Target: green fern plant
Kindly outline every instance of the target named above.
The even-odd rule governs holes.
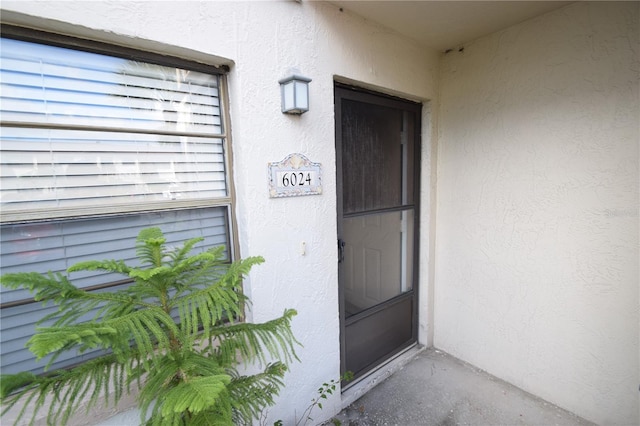
[[[88,292],[76,287],[62,274],[17,273],[0,276],[0,283],[10,289],[25,288],[34,294],[35,300],[58,305],[58,311],[42,320],[55,320],[51,326],[39,328],[26,345],[38,358],[53,355],[46,368],[63,352],[74,349],[82,352],[98,348],[107,350],[107,354],[67,370],[59,370],[38,376],[28,372],[1,376],[1,395],[4,414],[19,402],[23,405],[18,421],[26,415],[27,407],[32,407],[31,422],[39,410],[46,408],[48,424],[63,424],[85,403],[87,411],[98,404],[116,403],[134,388],[138,388],[137,398],[142,422],[151,425],[216,425],[251,424],[267,406],[273,405],[288,364],[297,358],[294,347],[298,344],[291,331],[291,321],[296,312],[290,308],[279,318],[260,324],[242,322],[247,297],[241,292],[241,280],[253,266],[263,262],[262,257],[252,257],[229,264],[223,261],[223,248],[219,247],[196,254],[189,254],[201,238],[189,239],[181,248],[170,250],[165,245],[166,241],[159,227],[141,230],[136,241],[136,252],[142,266],[133,267],[116,260],[82,262],[69,268],[68,272],[98,270],[122,274],[132,279],[132,284],[125,289],[109,293]],[[240,358],[247,363],[259,362],[267,367],[259,374],[243,376],[236,370]],[[95,311],[92,321],[80,322],[79,318]]]

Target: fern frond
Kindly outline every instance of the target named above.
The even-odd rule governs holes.
[[[136,279],[132,285],[131,285],[122,291],[137,301],[148,301],[152,304],[161,299],[166,292],[166,288],[156,285],[142,279]],[[158,280],[157,276],[154,280]]]
[[[173,306],[177,306],[180,314],[182,331],[193,334],[197,333],[202,326],[202,339],[209,340],[211,327],[219,323],[224,319],[233,323],[242,316],[244,304],[247,299],[239,290],[241,280],[249,271],[251,267],[264,261],[263,257],[250,257],[225,266],[224,275],[219,277],[218,281],[203,288],[198,287],[192,288],[190,293],[173,299]],[[199,280],[210,276],[205,268],[200,268],[195,275],[190,277],[190,285],[205,284]]]
[[[178,381],[177,373],[179,370],[179,361],[174,357],[167,354],[158,357],[153,366],[153,374],[148,375],[141,388],[138,398],[142,422],[147,417],[147,413],[151,405],[156,403],[152,412],[151,418],[155,415],[158,407],[157,398],[173,383]],[[133,376],[140,377],[147,371],[142,364],[134,368]]]
[[[213,274],[209,275],[210,280],[214,280],[218,274],[215,271],[215,267],[222,265],[221,254],[225,247],[219,246],[219,253],[208,251],[204,252],[185,258],[175,264],[172,269],[176,274],[191,273],[197,273],[202,271],[203,269]]]
[[[164,239],[164,235],[159,227],[151,227],[140,230],[135,241],[139,242],[143,242],[147,240],[151,240],[156,239],[154,240]]]
[[[244,424],[248,425],[252,424],[254,419],[258,420],[265,406],[274,405],[274,398],[278,395],[280,388],[284,385],[283,378],[287,368],[284,364],[277,362],[266,366],[264,372],[250,376],[234,376],[228,387],[231,397],[232,404],[234,412],[234,424]]]
[[[111,260],[95,261],[91,260],[91,261],[78,262],[67,269],[67,272],[92,271],[101,270],[101,271],[117,273],[124,275],[129,275],[132,268],[127,265],[124,261],[120,260]]]
[[[46,275],[34,272],[29,273],[11,273],[0,276],[0,284],[8,288],[13,289],[23,288],[29,291],[34,297],[35,301],[51,301],[55,303],[59,303],[67,299],[76,297],[80,294],[81,290],[69,282],[67,278],[59,273],[55,273],[50,272]]]
[[[266,365],[267,360],[267,354],[271,357],[282,360],[287,363],[298,359],[295,350],[295,346],[300,344],[293,335],[290,325],[292,319],[297,313],[294,309],[287,309],[282,317],[261,324],[245,323],[233,324],[212,329],[211,334],[219,339],[219,346],[211,349],[222,365],[233,365],[239,352],[244,361],[249,363],[257,360]]]
[[[180,326],[182,332],[194,335],[201,335],[202,340],[208,340],[211,333],[211,327],[220,323],[223,319],[228,318],[235,321],[242,313],[242,304],[245,297],[238,293],[217,283],[207,288],[196,291],[176,300],[177,306],[181,321]]]
[[[81,351],[98,347],[109,347],[110,343],[117,332],[113,327],[106,327],[102,325],[89,323],[85,323],[74,326],[37,328],[37,333],[30,338],[26,345],[30,350],[39,359],[51,353],[69,349],[74,346],[78,346]]]
[[[127,367],[123,364],[119,363],[114,355],[107,355],[89,361],[70,370],[60,370],[46,376],[33,376],[26,380],[26,376],[16,377],[24,374],[3,376],[3,382],[7,380],[17,384],[21,379],[26,381],[18,391],[2,398],[3,406],[3,415],[19,402],[24,406],[16,419],[17,424],[31,410],[30,421],[32,422],[38,410],[48,404],[47,424],[65,424],[71,415],[79,409],[81,405],[86,404],[87,411],[98,403],[109,403],[109,395],[112,395],[111,400],[114,405],[123,397],[124,391],[129,392],[130,388],[124,379]],[[115,392],[110,392],[112,384]]]
[[[0,399],[3,400],[15,390],[25,386],[37,380],[37,376],[30,372],[22,372],[17,374],[9,375],[4,374],[0,376]]]
[[[103,304],[96,312],[94,316],[94,320],[108,320],[114,318],[119,318],[131,313],[137,309],[149,307],[151,305],[138,298],[130,296],[126,290],[113,293],[103,293],[103,296],[98,298]]]
[[[138,299],[133,298],[124,291],[99,293],[91,292],[80,290],[73,299],[66,299],[60,302],[58,306],[58,311],[49,314],[39,321],[39,324],[55,318],[54,326],[62,326],[74,323],[87,314],[97,309],[93,316],[94,320],[101,318],[107,319],[124,315],[132,311],[137,308],[149,306],[148,304]]]
[[[154,268],[144,269],[132,269],[129,274],[130,277],[143,280],[148,281],[155,277],[159,275],[173,274],[173,270],[167,266],[159,266]]]
[[[161,351],[171,348],[170,335],[174,335],[178,334],[178,328],[172,317],[161,309],[157,308],[150,308],[143,310],[134,312],[128,315],[103,322],[103,324],[112,326],[118,330],[118,334],[133,339],[138,351],[149,356],[150,359],[154,359],[158,350]],[[125,356],[128,351],[128,346],[120,345],[118,347]],[[146,364],[146,358],[142,361]]]
[[[54,358],[48,362],[47,367],[56,359],[59,354],[75,347],[81,352],[95,348],[112,349],[117,356],[124,356],[130,352],[130,340],[132,340],[141,352],[148,354],[152,357],[156,348],[169,348],[169,340],[167,330],[175,334],[178,329],[172,318],[162,310],[158,308],[150,308],[144,310],[136,311],[120,317],[102,321],[98,323],[90,322],[60,327],[45,327],[37,329],[37,333],[27,342],[27,346],[38,359],[50,354],[54,354]]]
[[[217,402],[220,398],[222,393],[226,392],[226,386],[230,381],[230,377],[224,373],[220,375],[191,378],[178,384],[163,395],[161,413],[163,417],[176,413],[184,413],[182,412],[197,413],[211,409]]]
[[[34,295],[34,299],[43,303],[50,302],[58,305],[58,310],[43,317],[37,323],[42,323],[54,319],[54,326],[60,326],[72,323],[101,305],[105,305],[104,310],[114,309],[118,315],[132,308],[137,301],[123,292],[111,293],[104,293],[88,292],[75,286],[69,282],[68,278],[59,273],[50,272],[46,274],[32,273],[18,273],[6,274],[0,277],[0,283],[4,286],[11,289],[24,288],[28,290]],[[144,306],[144,302],[138,304]]]
[[[169,253],[169,256],[172,260],[174,265],[180,263],[191,251],[195,245],[205,240],[203,237],[197,237],[186,241],[181,247]]]
[[[229,267],[227,273],[220,279],[228,284],[233,287],[237,286],[242,278],[247,275],[252,267],[259,264],[264,263],[264,258],[260,256],[253,256],[242,259],[232,263]]]
[[[237,290],[243,277],[247,275],[251,268],[256,265],[264,262],[263,257],[251,257],[228,264],[222,263],[212,249],[206,253],[212,253],[215,259],[209,262],[202,263],[188,271],[184,271],[181,278],[181,282],[186,286],[192,287],[197,289],[208,286],[215,282],[221,285]]]
[[[218,282],[220,278],[226,274],[229,266],[228,264],[218,259],[214,255],[208,260],[203,259],[206,254],[202,254],[198,261],[190,264],[190,258],[177,266],[181,271],[176,280],[174,288],[180,292],[176,295],[180,298],[182,292],[196,291]]]
[[[190,350],[181,354],[181,363],[180,368],[187,375],[192,377],[199,376],[226,374],[227,370],[217,362],[219,361],[212,357],[207,357]]]
[[[233,417],[228,415],[228,413],[232,412],[232,409],[226,400],[220,400],[220,405],[225,402],[224,407],[220,407],[216,410],[205,411],[194,415],[189,418],[188,426],[242,426],[233,422]]]
[[[174,353],[167,353],[157,359],[153,367],[153,373],[149,375],[142,388],[139,396],[142,419],[146,418],[148,410],[153,401],[158,401],[151,414],[151,418],[160,417],[164,419],[160,424],[168,424],[171,414],[166,412],[162,413],[158,410],[167,396],[178,383],[190,382],[199,377],[208,377],[227,376],[226,371],[218,365],[215,359],[202,356],[190,350]]]
[[[79,297],[62,301],[58,306],[58,310],[48,314],[38,321],[38,324],[46,323],[50,320],[53,320],[53,326],[61,326],[75,323],[77,320],[93,310],[104,304],[100,300],[92,299],[84,299],[79,294]]]
[[[140,231],[136,240],[136,253],[138,257],[142,262],[156,267],[161,266],[165,250],[165,244],[166,240],[163,235],[162,231],[157,227],[152,227],[150,228],[146,228]]]

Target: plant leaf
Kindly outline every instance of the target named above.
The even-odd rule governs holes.
[[[199,377],[191,379],[187,382],[181,382],[166,393],[163,398],[162,403],[162,416],[169,416],[173,413],[181,413],[185,412],[196,413],[213,408],[223,392],[226,392],[226,385],[230,383],[231,378],[227,375],[214,375],[216,376]]]

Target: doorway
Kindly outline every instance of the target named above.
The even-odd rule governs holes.
[[[417,325],[418,241],[421,104],[362,90],[347,85],[335,84],[335,104],[337,169],[337,198],[341,347],[341,371],[352,371],[356,378],[361,377],[398,353],[417,342]]]

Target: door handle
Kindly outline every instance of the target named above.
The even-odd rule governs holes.
[[[338,240],[338,263],[343,263],[345,258],[344,257],[344,253],[345,243],[343,240],[339,239]]]

